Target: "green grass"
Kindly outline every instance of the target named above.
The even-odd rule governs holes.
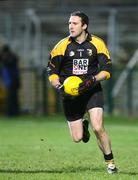
[[[105,170],[105,166],[102,154],[101,153],[97,146],[95,137],[91,131],[91,140],[88,144],[80,143],[76,144],[72,142],[66,122],[63,116],[57,116],[41,117],[38,116],[34,117],[23,117],[11,119],[1,117],[0,120],[0,180],[70,180],[113,180],[138,180],[138,119],[130,119],[119,117],[105,117],[105,126],[112,141],[113,150],[116,162],[119,169],[119,173],[114,175],[108,175]]]

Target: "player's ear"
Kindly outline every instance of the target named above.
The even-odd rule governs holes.
[[[82,29],[83,27],[83,30],[87,29],[87,24],[83,24]]]

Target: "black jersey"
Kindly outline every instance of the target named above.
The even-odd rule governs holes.
[[[91,75],[95,75],[100,71],[106,71],[111,74],[111,61],[109,53],[107,48],[103,40],[96,36],[88,34],[87,38],[84,42],[80,44],[76,42],[73,38],[69,37],[67,37],[60,41],[54,48],[51,52],[50,55],[50,59],[48,65],[48,75],[50,76],[54,74],[58,75],[60,79],[61,83],[69,76],[74,75],[86,78]]]

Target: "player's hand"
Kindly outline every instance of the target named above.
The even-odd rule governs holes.
[[[93,76],[89,79],[84,80],[82,83],[80,83],[78,90],[80,95],[81,94],[85,92],[91,88],[92,87],[93,87],[96,81],[96,78]]]
[[[69,97],[68,98],[72,97],[72,96],[66,93],[65,93],[64,89],[64,85],[63,84],[59,84],[55,86],[55,88],[59,94],[63,97],[67,97],[65,98]]]
[[[55,88],[57,91],[58,92],[61,94],[65,93],[64,92],[64,85],[63,84],[59,84],[55,86]]]

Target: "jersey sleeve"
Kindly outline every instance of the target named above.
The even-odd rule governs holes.
[[[108,77],[110,77],[112,69],[112,64],[109,52],[107,47],[102,39],[96,36],[92,36],[92,44],[96,47],[97,53],[97,58],[100,70],[100,71],[104,71],[107,72]]]
[[[64,38],[66,39],[61,40],[53,49],[50,53],[49,61],[47,66],[47,70],[48,74],[49,77],[53,75],[58,75],[53,77],[58,77],[60,74],[60,72],[65,53],[68,43],[69,43],[68,38]]]
[[[61,55],[57,55],[57,54],[54,56],[53,57],[50,52],[50,55],[50,56],[47,68],[48,76],[53,75],[51,74],[55,74],[59,75],[60,73],[60,69],[63,58],[63,56]]]
[[[102,71],[106,71],[110,73],[111,75],[112,64],[109,52],[104,42],[102,41],[101,41],[99,46],[97,50],[98,56],[98,60],[101,72]]]

